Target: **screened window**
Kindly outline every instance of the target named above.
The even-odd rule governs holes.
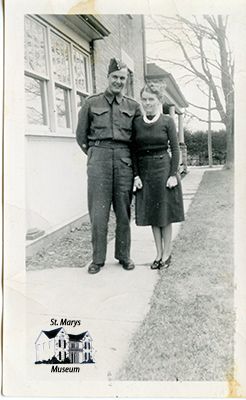
[[[52,58],[54,78],[57,83],[68,85],[70,86],[71,84],[70,63],[69,48],[69,44],[62,39],[57,35],[53,33],[51,33],[51,40]]]
[[[25,69],[28,71],[32,71],[43,76],[47,75],[47,61],[46,57],[47,53],[46,42],[46,31],[44,27],[35,20],[27,17],[25,20]]]

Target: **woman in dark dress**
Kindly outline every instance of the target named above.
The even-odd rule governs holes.
[[[174,119],[161,113],[161,98],[158,90],[147,85],[141,91],[141,100],[144,111],[144,116],[136,119],[134,123],[133,136],[133,152],[135,176],[134,181],[134,185],[136,189],[136,224],[140,226],[150,225],[152,227],[157,253],[156,258],[150,267],[153,269],[169,268],[171,258],[172,223],[176,222],[180,222],[184,220],[184,214],[183,201],[180,177],[178,173],[179,161],[179,148]],[[171,149],[171,157],[169,153]]]

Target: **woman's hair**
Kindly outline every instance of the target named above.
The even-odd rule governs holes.
[[[162,102],[163,96],[160,90],[160,89],[157,88],[152,85],[147,84],[141,89],[140,94],[141,99],[142,97],[143,92],[146,92],[156,95],[159,101]]]

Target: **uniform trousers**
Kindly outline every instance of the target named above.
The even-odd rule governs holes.
[[[103,144],[93,146],[89,148],[88,153],[87,167],[88,181],[88,204],[92,233],[93,262],[97,264],[104,264],[106,257],[108,224],[111,205],[112,205],[116,216],[115,249],[115,259],[128,261],[130,258],[130,209],[132,197],[133,177],[132,163],[130,150],[126,144],[121,145],[116,142],[115,145],[103,146]]]

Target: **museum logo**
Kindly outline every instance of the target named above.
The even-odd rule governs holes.
[[[79,372],[81,367],[74,367],[64,366],[64,364],[88,364],[95,363],[93,356],[94,350],[92,346],[92,338],[87,330],[79,334],[68,334],[62,326],[61,327],[47,331],[43,329],[38,336],[35,343],[36,355],[36,359],[35,364],[56,364],[51,366],[51,372]]]

